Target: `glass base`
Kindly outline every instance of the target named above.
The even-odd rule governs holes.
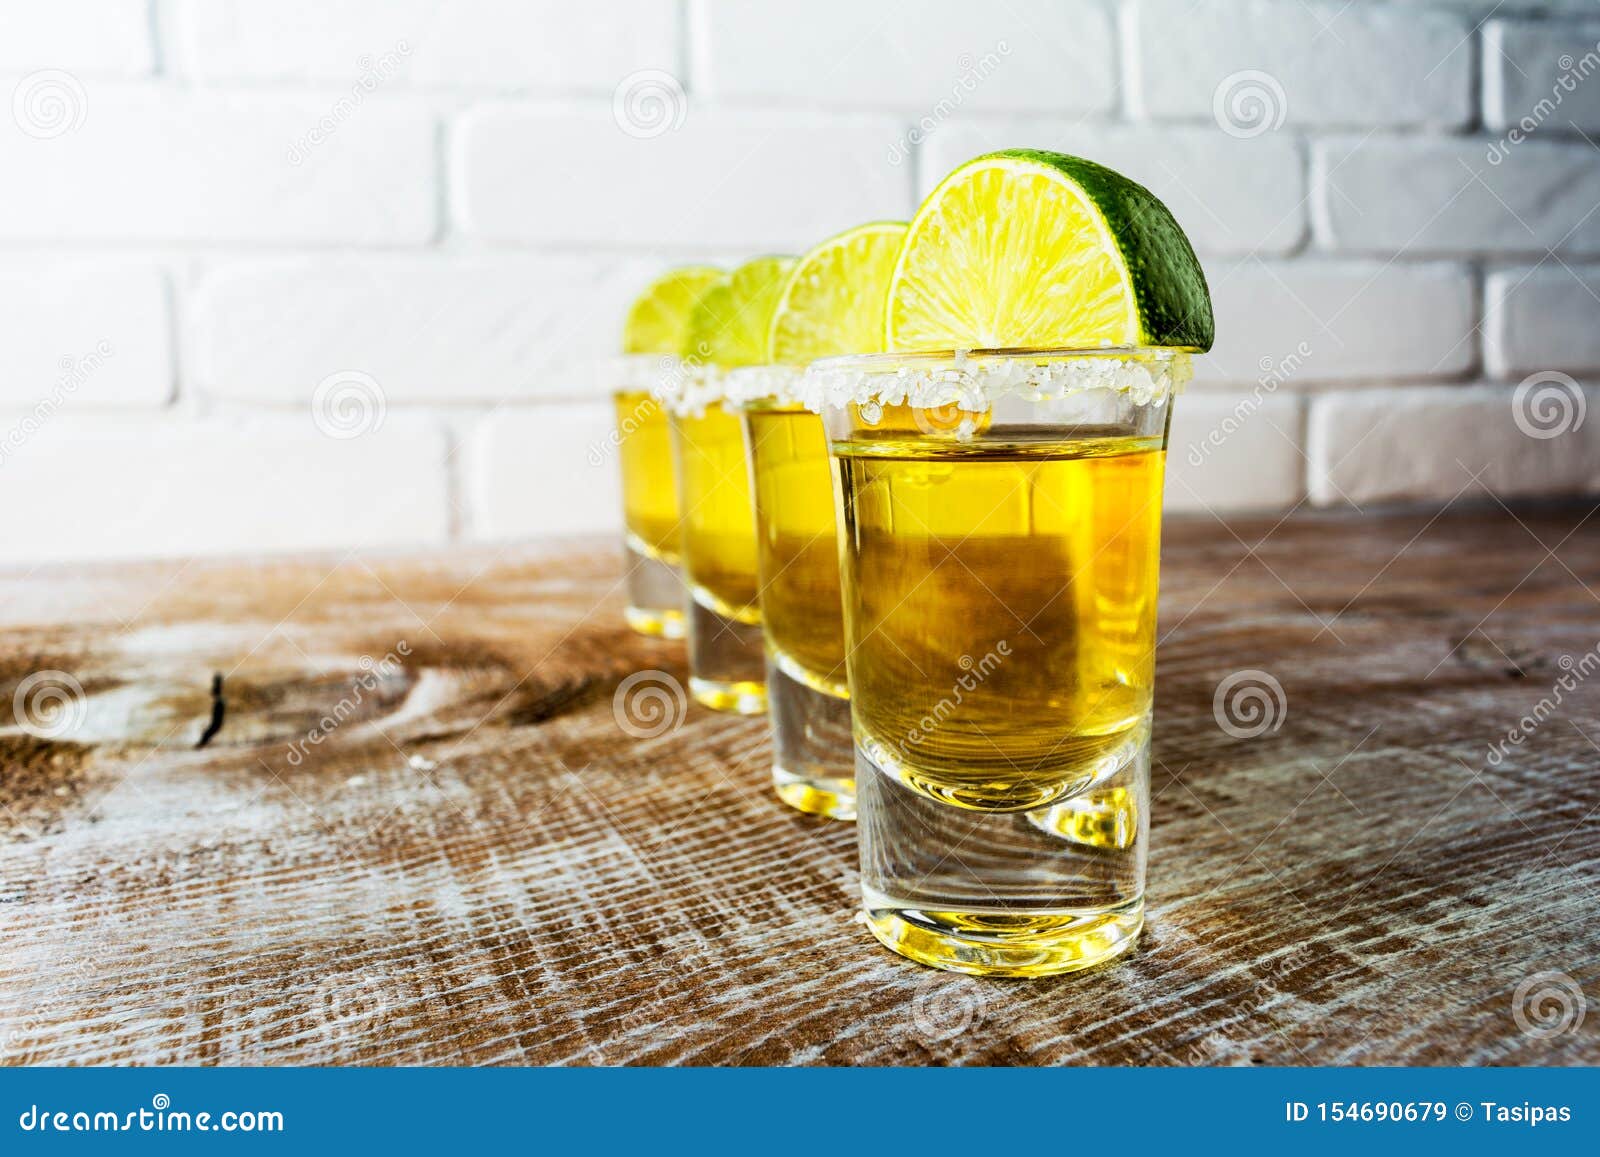
[[[856,817],[854,780],[829,780],[809,775],[796,775],[774,764],[772,775],[776,795],[787,805],[803,813],[852,822]]]
[[[642,608],[629,605],[624,610],[625,621],[632,630],[642,635],[679,641],[686,636],[686,616],[680,611]]]
[[[757,715],[768,711],[768,700],[765,685],[759,682],[741,681],[729,682],[712,680],[690,676],[690,691],[693,698],[701,704],[713,710],[740,715]]]
[[[714,710],[744,715],[761,714],[767,710],[763,637],[761,625],[746,623],[720,614],[691,599],[688,608],[688,640],[691,695],[701,704]]]
[[[644,542],[629,534],[624,541],[627,570],[626,578],[628,604],[623,613],[628,626],[641,635],[670,639],[684,639],[687,629],[686,617],[683,609],[687,595],[678,569],[651,552]]]
[[[1135,944],[1145,918],[1142,898],[1118,909],[1024,915],[946,913],[877,907],[871,894],[865,896],[869,930],[883,945],[913,961],[940,969],[976,975],[1008,977],[1041,977],[1083,970],[1116,958]]]
[[[932,967],[977,975],[1035,977],[1086,969],[1123,953],[1135,942],[1142,926],[1148,824],[1149,732],[1145,727],[1141,746],[1123,767],[1072,796],[1028,812],[974,809],[931,797],[908,786],[895,773],[872,762],[867,744],[857,744],[856,777],[862,888],[867,923],[878,940],[897,953]]]
[[[852,821],[856,813],[853,747],[848,699],[830,695],[790,675],[782,659],[770,652],[766,664],[774,743],[773,785],[780,799],[801,812]]]

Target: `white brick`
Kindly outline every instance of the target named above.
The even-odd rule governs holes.
[[[1592,420],[1600,392],[1589,388],[1580,407],[1590,418],[1574,428],[1570,420],[1557,427],[1567,431],[1549,439],[1531,436],[1518,425],[1515,392],[1511,387],[1415,387],[1381,392],[1333,393],[1312,399],[1308,437],[1310,497],[1319,504],[1413,501],[1442,502],[1487,491],[1505,498],[1600,491],[1600,423]],[[1531,429],[1551,428],[1560,410],[1534,408]],[[1569,393],[1566,412],[1577,415],[1580,405]],[[1532,394],[1523,403],[1524,414],[1541,403]]]
[[[1591,83],[1600,68],[1600,24],[1494,22],[1485,29],[1484,66],[1484,119],[1489,128],[1500,131],[1514,125],[1529,133],[1572,133],[1575,129],[1600,130],[1600,84]]]
[[[619,462],[610,438],[616,426],[610,405],[587,403],[517,409],[503,408],[486,417],[474,436],[470,450],[472,525],[476,537],[498,539],[574,534],[621,533],[622,519]]]
[[[1164,505],[1168,511],[1279,509],[1291,506],[1302,495],[1303,455],[1300,446],[1301,400],[1266,389],[1232,394],[1185,394],[1175,403],[1167,458],[1168,470]]]
[[[1600,374],[1600,326],[1595,323],[1600,310],[1600,268],[1590,266],[1498,271],[1489,277],[1486,287],[1486,349],[1490,372],[1505,377],[1545,370]]]
[[[46,400],[74,410],[81,407],[161,405],[171,397],[173,380],[169,294],[163,271],[147,265],[82,261],[20,268],[13,266],[0,273],[0,316],[7,320],[0,332],[0,410],[29,409]]]
[[[1211,354],[1197,360],[1196,382],[1255,383],[1267,374],[1283,378],[1290,387],[1322,382],[1464,376],[1477,368],[1475,291],[1470,273],[1458,266],[1303,261],[1265,263],[1252,259],[1227,267],[1214,267],[1208,271],[1216,318],[1217,342]]]
[[[278,259],[220,268],[200,286],[192,306],[192,365],[195,384],[205,394],[255,401],[305,402],[324,375],[344,369],[357,369],[378,379],[389,401],[463,402],[522,398],[594,395],[594,358],[618,353],[621,321],[630,302],[660,268],[660,262],[633,259],[550,255],[524,258],[377,257],[358,259]]]
[[[1565,253],[1600,253],[1600,153],[1584,144],[1570,146],[1531,141],[1515,147],[1504,163],[1492,164],[1487,157],[1488,141],[1371,138],[1364,141],[1331,141],[1318,144],[1313,168],[1320,221],[1327,242],[1340,249],[1414,254],[1545,253],[1552,249]]]
[[[126,421],[116,423],[59,416],[44,423],[19,449],[8,448],[0,472],[9,488],[33,498],[9,505],[6,534],[0,537],[0,560],[7,562],[258,553],[292,550],[330,550],[441,542],[447,537],[449,518],[445,466],[445,439],[432,422],[390,414],[377,430],[345,440],[323,436],[308,413],[264,420]]]
[[[712,109],[690,103],[680,127],[646,138],[628,135],[610,107],[491,106],[467,113],[455,131],[451,198],[464,229],[483,238],[519,242],[804,248],[838,230],[875,218],[904,218],[909,210],[909,175],[886,158],[900,131],[897,122],[883,117],[837,117],[770,111]]]
[[[1431,5],[1435,7],[1460,9],[1485,18],[1491,15],[1517,13],[1535,10],[1542,13],[1565,13],[1572,14],[1593,12],[1595,0],[1407,0],[1411,3]],[[1390,0],[1370,0],[1382,3]]]
[[[87,112],[79,126],[51,139],[36,139],[8,123],[0,134],[0,237],[31,240],[104,239],[123,241],[404,243],[428,241],[436,232],[435,124],[420,105],[372,97],[342,115],[334,110],[338,94],[319,97],[188,91],[111,82],[83,86]],[[332,135],[308,147],[305,137],[326,117],[334,123]],[[304,158],[295,165],[290,153],[298,148]]]
[[[78,74],[100,73],[134,75],[151,72],[154,61],[151,35],[150,0],[50,0],[46,4],[12,0],[0,8],[0,72],[59,69]]]
[[[624,76],[644,68],[673,70],[678,53],[677,14],[673,5],[656,0],[609,0],[600,16],[593,7],[564,0],[455,0],[445,7],[433,0],[246,0],[181,0],[174,13],[181,69],[188,74],[212,78],[323,80],[356,83],[365,71],[382,73],[383,54],[393,53],[404,62],[394,75],[400,82],[423,85],[480,85],[510,88],[611,91]]]
[[[945,123],[928,137],[919,168],[924,195],[949,170],[972,157],[996,149],[1021,146],[1044,148],[1082,156],[1106,165],[1142,183],[1165,202],[1201,253],[1280,253],[1290,250],[1304,237],[1306,226],[1304,168],[1299,148],[1286,133],[1242,141],[1229,138],[1213,129],[1173,129],[1127,128],[1038,119],[997,120],[987,119]]]
[[[1116,52],[1110,12],[1099,0],[1012,0],[1002,5],[981,5],[962,0],[932,0],[907,11],[897,0],[812,0],[799,15],[777,16],[770,7],[731,0],[695,0],[691,13],[695,89],[721,97],[789,100],[813,104],[890,107],[941,119],[940,108],[980,111],[1107,112],[1116,101]]]
[[[1285,3],[1273,0],[1141,0],[1137,7],[1142,100],[1146,111],[1156,116],[1213,117],[1220,94],[1223,119],[1243,132],[1265,132],[1280,120],[1287,125],[1461,125],[1471,116],[1471,51],[1469,24],[1457,16],[1430,11],[1345,3]]]

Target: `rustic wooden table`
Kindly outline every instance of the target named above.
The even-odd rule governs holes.
[[[1049,981],[983,981],[927,971],[879,950],[855,921],[853,828],[789,813],[768,793],[766,723],[700,711],[649,739],[626,732],[612,710],[620,680],[643,669],[685,677],[682,646],[636,638],[621,626],[616,552],[591,544],[413,557],[63,568],[0,575],[0,692],[30,723],[0,730],[0,1055],[7,1063],[1185,1063],[1600,1063],[1600,975],[1600,522],[1589,509],[1493,510],[1427,515],[1173,522],[1165,546],[1149,925],[1137,951],[1102,970]],[[1240,671],[1270,674],[1285,693],[1274,730],[1239,737],[1213,714],[1218,684]],[[42,671],[66,672],[82,686],[52,705]],[[1490,748],[1536,710],[1530,734],[1491,764]],[[214,717],[213,673],[223,674],[221,727],[197,750]]]

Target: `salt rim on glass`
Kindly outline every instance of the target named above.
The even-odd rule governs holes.
[[[919,409],[954,408],[980,414],[1008,395],[1038,402],[1093,390],[1117,390],[1137,404],[1158,403],[1180,393],[1193,375],[1191,357],[1188,350],[1159,347],[1119,348],[1030,350],[1014,349],[970,350],[923,353],[849,355],[819,360],[807,368],[799,387],[798,401],[815,412],[855,405],[869,425],[883,406],[905,405]]]
[[[669,381],[678,371],[682,359],[670,354],[643,353],[619,355],[596,360],[594,370],[599,386],[604,390],[614,392],[647,392],[659,397],[659,388],[663,382]]]
[[[654,390],[655,395],[670,412],[681,417],[700,416],[711,404],[722,403],[736,409],[749,403],[770,400],[783,404],[802,405],[800,389],[804,371],[798,367],[766,365],[727,369],[683,358],[669,371],[660,377]]]
[[[659,377],[652,390],[654,396],[672,415],[680,417],[697,417],[702,415],[708,406],[722,401],[725,397],[727,372],[720,367],[692,358],[674,359],[673,365]]]
[[[778,365],[763,365],[734,369],[726,373],[725,400],[730,406],[741,407],[754,403],[769,403],[781,406],[803,406],[802,391],[804,372],[803,367]]]

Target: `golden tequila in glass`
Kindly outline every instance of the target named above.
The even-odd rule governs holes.
[[[797,404],[771,396],[744,403],[744,423],[754,490],[763,623],[766,641],[767,675],[775,751],[772,773],[778,796],[801,811],[843,819],[855,817],[854,778],[832,469],[821,417]]]
[[[679,573],[681,545],[677,486],[674,479],[669,418],[665,408],[645,380],[635,380],[630,388],[615,389],[613,399],[623,491],[628,603],[624,611],[627,624],[640,634],[677,639],[685,636],[684,587]],[[640,358],[636,379],[648,378],[663,366],[662,357]]]
[[[719,399],[685,407],[671,419],[681,513],[681,544],[688,590],[690,691],[697,700],[709,708],[741,714],[758,714],[766,710],[757,553],[752,498],[740,418]]]
[[[870,928],[891,949],[937,967],[994,975],[1042,975],[1087,967],[1126,950],[1142,925],[1161,498],[1170,397],[1187,374],[1187,355],[1163,350],[876,356],[819,363],[832,378],[826,424],[839,478],[840,551],[857,770],[863,892]]]

